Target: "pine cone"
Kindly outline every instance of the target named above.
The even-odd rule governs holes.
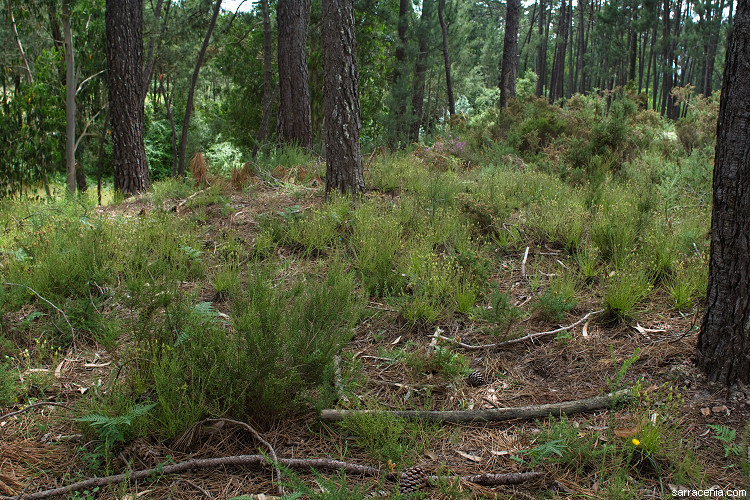
[[[422,489],[427,486],[427,477],[423,469],[417,466],[405,470],[401,473],[399,485],[399,490],[402,495],[414,493]]]
[[[487,382],[483,374],[478,370],[476,370],[470,374],[467,379],[467,382],[470,386],[475,387],[481,386],[486,384]]]

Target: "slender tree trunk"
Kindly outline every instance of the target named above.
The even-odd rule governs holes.
[[[412,108],[413,116],[410,127],[410,139],[415,142],[419,140],[419,132],[422,122],[423,105],[424,101],[426,75],[429,52],[430,26],[433,4],[433,0],[423,0],[422,5],[422,11],[418,33],[418,53],[415,66],[413,91],[412,98]]]
[[[563,97],[564,76],[565,66],[565,54],[567,42],[567,29],[568,25],[566,17],[567,9],[565,0],[563,0],[559,13],[556,48],[551,77],[549,97],[549,101],[552,105],[557,98]]]
[[[171,133],[171,142],[173,154],[173,160],[172,175],[173,177],[177,175],[178,167],[178,160],[179,152],[177,144],[177,135],[175,122],[172,110],[172,105],[173,97],[170,91],[169,95],[166,89],[169,85],[169,79],[167,78],[166,85],[160,85],[160,88],[164,102],[167,116],[170,123]]]
[[[540,0],[540,13],[539,18],[538,33],[540,40],[537,55],[537,65],[535,69],[537,76],[536,97],[542,97],[544,94],[546,75],[547,43],[547,39],[545,31],[545,27],[547,24],[545,19],[546,15],[546,7],[545,0]]]
[[[579,15],[578,32],[577,41],[578,45],[577,49],[576,64],[574,82],[574,90],[582,94],[584,93],[584,82],[583,69],[585,48],[584,15],[586,5],[584,0],[578,2]]]
[[[145,99],[148,90],[152,72],[154,59],[154,49],[156,37],[153,33],[149,41],[147,56],[143,76],[143,98]],[[157,4],[154,8],[154,16],[157,21],[161,18],[160,17],[163,0],[157,0]]]
[[[114,180],[114,188],[128,195],[146,190],[150,185],[144,145],[144,102],[142,97],[143,75],[142,0],[106,0],[107,70],[109,94],[109,106],[112,132]]]
[[[100,137],[97,160],[97,195],[98,205],[101,206],[102,176],[102,167],[104,152],[104,144],[106,140],[109,120],[109,109],[107,109],[102,127],[102,131]]]
[[[574,91],[575,65],[573,54],[573,48],[575,44],[573,42],[573,12],[572,1],[568,3],[568,13],[567,17],[568,25],[567,31],[571,40],[567,45],[568,57],[567,55],[568,63],[568,84],[567,91],[563,94],[567,97],[570,97]]]
[[[730,386],[737,382],[750,384],[750,220],[747,216],[750,212],[750,142],[746,139],[750,126],[750,1],[740,0],[738,4],[734,25],[728,47],[721,95],[713,183],[713,202],[708,287],[705,311],[697,346],[697,364],[706,374],[709,382]]]
[[[312,148],[312,132],[308,70],[306,51],[307,31],[311,4],[310,0],[279,0],[277,6],[278,42],[278,64],[280,91],[277,128],[282,142]]]
[[[266,141],[273,101],[280,88],[279,84],[273,86],[273,34],[271,24],[268,0],[261,0],[261,8],[263,17],[264,37],[264,85],[262,122],[256,136],[256,143],[253,148],[252,154],[252,158],[256,157],[260,145]]]
[[[353,0],[322,0],[323,63],[324,67],[324,96],[326,143],[326,194],[335,189],[343,192],[360,193],[365,189],[360,150],[360,132],[361,128],[357,62],[356,57],[356,39],[354,31],[354,15]]]
[[[501,73],[499,85],[500,89],[500,108],[507,108],[509,100],[516,96],[516,78],[518,62],[517,47],[518,49],[518,33],[521,5],[521,0],[507,0],[507,6],[503,50],[503,54],[500,65]]]
[[[638,66],[638,82],[637,93],[640,94],[643,89],[644,66],[645,54],[645,50],[648,40],[648,33],[647,31],[643,34],[638,36],[641,37]]]
[[[438,9],[438,15],[442,33],[442,39],[445,71],[447,96],[449,112],[451,115],[455,115],[455,103],[452,84],[451,73],[451,67],[448,43],[448,33],[447,26],[444,17],[445,0],[439,0]]]
[[[203,59],[209,43],[219,13],[222,0],[216,0],[212,17],[201,48],[199,52],[189,88],[183,123],[180,145],[178,168],[178,172],[180,176],[184,176],[185,172],[185,162],[190,115],[193,107],[194,93]]]
[[[397,26],[398,41],[396,43],[395,58],[391,84],[390,108],[392,117],[388,124],[388,141],[391,147],[400,147],[408,137],[409,117],[407,110],[407,105],[410,95],[408,87],[408,81],[406,61],[407,35],[409,16],[411,9],[411,0],[399,0],[399,14]]]
[[[63,24],[66,70],[66,102],[65,106],[66,114],[66,166],[67,190],[70,195],[75,195],[77,186],[76,179],[75,145],[76,137],[76,82],[73,39],[72,35],[70,6],[67,0],[62,2],[63,16]]]

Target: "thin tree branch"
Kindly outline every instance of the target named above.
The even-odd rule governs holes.
[[[87,122],[78,138],[75,142],[73,150],[76,151],[81,141],[86,134],[87,130],[93,121],[100,115],[101,111],[105,109],[105,106],[95,113]]]
[[[76,96],[82,89],[83,85],[92,79],[98,76],[106,71],[106,69],[104,69],[88,77],[79,83],[76,90]]]
[[[23,66],[30,84],[33,84],[33,78],[25,53],[18,33],[15,19],[13,11],[10,0],[7,0],[7,6],[11,22],[12,29],[19,52],[22,61],[24,66]]]

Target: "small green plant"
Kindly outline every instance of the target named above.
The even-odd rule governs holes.
[[[21,386],[19,382],[18,371],[14,369],[11,363],[11,358],[7,356],[2,356],[0,359],[0,408],[8,407],[15,403],[21,391]]]
[[[707,426],[715,432],[713,437],[721,442],[724,448],[725,458],[729,457],[731,455],[739,455],[741,452],[741,447],[736,443],[737,431],[724,425],[710,424]]]
[[[497,324],[498,326],[496,333],[500,335],[507,335],[512,327],[523,315],[523,310],[511,304],[511,297],[506,293],[501,292],[496,288],[489,296],[489,305],[478,310],[478,316],[486,320]]]
[[[97,414],[87,416],[76,419],[77,422],[88,424],[95,432],[98,436],[101,442],[97,448],[98,452],[103,455],[108,463],[115,445],[126,441],[126,434],[132,428],[134,420],[144,415],[157,405],[153,404],[139,404],[132,407],[123,415],[114,417],[105,415]]]

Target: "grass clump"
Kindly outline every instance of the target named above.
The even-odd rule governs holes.
[[[607,279],[604,300],[606,313],[613,321],[621,321],[632,316],[636,305],[648,296],[653,286],[651,277],[645,268],[633,262],[631,266],[613,272]]]

